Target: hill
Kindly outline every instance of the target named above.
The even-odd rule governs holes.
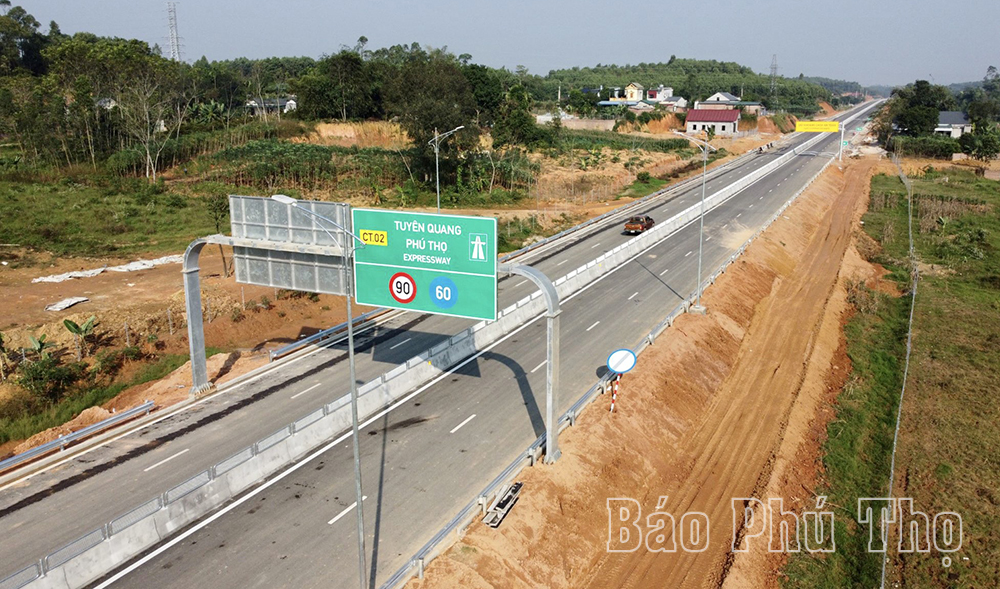
[[[838,102],[828,89],[807,79],[779,77],[772,96],[770,76],[754,72],[751,68],[732,62],[678,58],[672,56],[667,63],[642,63],[635,65],[599,65],[588,67],[553,70],[544,78],[547,83],[560,82],[564,93],[571,89],[596,88],[600,86],[622,87],[633,81],[651,88],[661,84],[673,87],[675,94],[683,96],[690,101],[703,99],[718,91],[728,92],[748,100],[759,101],[772,110],[784,110],[801,115],[811,115],[819,110],[817,100],[824,100],[834,103]]]

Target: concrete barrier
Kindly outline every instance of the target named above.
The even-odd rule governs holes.
[[[38,567],[41,577],[12,587],[74,589],[86,586],[176,533],[327,441],[351,427],[349,395],[321,407],[322,417],[311,413],[248,448],[250,457],[232,467],[232,457],[164,494],[160,509],[113,533],[109,524],[102,528],[104,540],[72,557],[57,566],[47,567],[43,558]],[[495,322],[480,322],[360,387],[358,402],[359,417],[366,419],[544,312],[546,303],[540,296],[532,295],[503,310]],[[645,233],[571,272],[555,282],[560,298],[565,298],[629,261],[700,215],[699,202]],[[753,182],[787,162],[795,154],[786,154],[741,180],[706,199],[706,211],[719,205]],[[684,301],[640,345],[644,347],[672,323],[675,317],[689,308],[691,301]],[[579,401],[562,420],[571,423],[582,406]],[[524,455],[532,463],[540,447],[537,442]],[[739,250],[745,250],[752,238]],[[588,395],[596,394],[595,388]]]

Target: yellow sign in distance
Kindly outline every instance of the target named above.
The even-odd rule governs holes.
[[[383,246],[388,246],[387,239],[388,234],[386,231],[372,230],[361,230],[358,235],[366,245]]]
[[[837,121],[797,121],[795,131],[798,132],[840,132],[840,123]]]

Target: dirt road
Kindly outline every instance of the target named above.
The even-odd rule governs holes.
[[[816,447],[830,417],[829,403],[848,369],[841,345],[842,278],[871,273],[853,253],[844,264],[874,161],[853,162],[845,174],[833,166],[707,293],[708,317],[685,316],[640,359],[636,372],[624,379],[617,413],[609,415],[601,400],[560,438],[563,456],[555,467],[537,467],[524,472],[524,496],[498,531],[475,524],[463,540],[430,566],[425,580],[413,584],[419,587],[719,587],[733,570],[732,586],[774,586],[780,561],[768,557],[766,539],[750,547],[753,558],[732,559],[732,497],[784,497],[786,508],[811,507],[808,480],[815,475]],[[679,524],[684,512],[706,513],[711,534],[703,552],[654,553],[643,546],[631,553],[609,553],[609,498],[635,498],[646,515],[653,512],[662,496],[669,496],[661,510],[673,514]]]

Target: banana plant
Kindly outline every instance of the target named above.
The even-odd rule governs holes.
[[[32,352],[40,359],[50,356],[46,350],[53,345],[52,343],[47,341],[47,336],[43,334],[37,338],[30,336],[29,337]]]
[[[78,324],[73,321],[68,319],[64,320],[64,325],[69,332],[74,335],[77,353],[77,362],[81,361],[85,351],[86,338],[93,334],[95,325],[95,316],[91,316],[87,321],[82,324]]]

